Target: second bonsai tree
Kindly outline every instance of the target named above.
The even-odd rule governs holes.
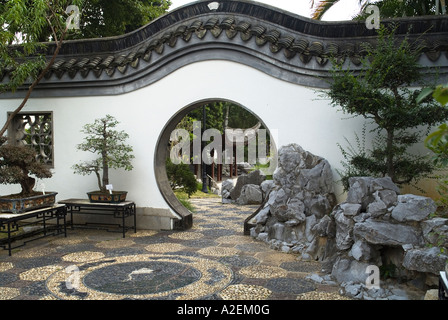
[[[112,191],[112,186],[109,182],[109,169],[117,169],[122,168],[128,171],[133,170],[132,161],[134,157],[132,147],[124,143],[130,137],[126,132],[113,129],[120,123],[111,115],[107,115],[103,118],[97,119],[91,124],[84,125],[82,132],[87,135],[84,142],[77,146],[78,150],[90,152],[99,156],[95,159],[90,161],[86,161],[76,164],[72,167],[76,174],[87,175],[94,173],[96,174],[99,191],[92,192],[88,193],[89,197],[92,202],[117,202],[124,201],[127,192]]]
[[[7,138],[0,136],[0,184],[20,184],[21,188],[21,192],[17,194],[12,194],[0,197],[0,211],[7,212],[21,213],[43,207],[52,206],[55,202],[56,192],[38,192],[34,190],[36,180],[34,177],[41,179],[53,177],[50,169],[36,159],[36,151],[32,148],[26,145],[16,145],[7,143]]]

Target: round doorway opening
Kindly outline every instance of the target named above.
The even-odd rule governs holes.
[[[261,206],[264,200],[260,184],[265,180],[271,180],[276,166],[276,153],[275,138],[260,118],[243,106],[235,102],[223,99],[209,99],[195,102],[178,111],[166,124],[159,138],[156,149],[155,162],[155,173],[158,186],[165,200],[172,210],[179,216],[179,220],[174,224],[174,229],[182,230],[190,228],[193,223],[194,206],[189,199],[204,198],[212,198],[214,202],[256,205]],[[258,185],[260,192],[255,192],[255,197],[248,198],[242,194],[242,184]],[[251,177],[250,182],[246,183],[247,176]]]

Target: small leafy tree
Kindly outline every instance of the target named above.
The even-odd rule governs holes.
[[[106,186],[109,185],[109,169],[114,169],[123,168],[128,171],[133,169],[131,161],[134,157],[132,147],[123,142],[130,136],[123,131],[118,131],[113,129],[120,123],[111,115],[106,115],[106,117],[94,120],[94,123],[84,125],[82,132],[87,135],[85,138],[85,142],[78,145],[77,148],[82,151],[87,151],[98,155],[98,158],[91,161],[87,161],[77,164],[72,167],[76,174],[87,175],[95,173],[98,185],[100,191],[107,192]]]
[[[398,45],[394,39],[394,34],[383,27],[379,31],[378,41],[375,47],[366,47],[368,53],[363,61],[363,65],[358,74],[351,70],[343,70],[341,65],[337,65],[332,73],[332,81],[329,91],[325,93],[331,100],[333,106],[340,106],[345,113],[356,116],[362,116],[373,123],[378,137],[372,149],[349,155],[348,164],[352,169],[342,174],[343,180],[358,172],[370,173],[371,176],[388,176],[397,184],[405,184],[416,181],[432,172],[434,168],[430,160],[423,156],[415,156],[408,152],[409,147],[422,139],[421,134],[424,129],[448,120],[448,109],[443,107],[432,99],[427,98],[420,101],[415,100],[422,90],[410,90],[409,85],[420,82],[422,77],[418,60],[419,52],[413,48],[406,38]]]

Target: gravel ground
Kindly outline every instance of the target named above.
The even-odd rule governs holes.
[[[185,231],[154,231],[150,230],[128,231],[124,240],[120,234],[94,229],[68,229],[66,238],[62,236],[50,237],[29,243],[23,247],[14,251],[11,258],[4,249],[0,253],[0,300],[120,300],[124,299],[193,300],[339,300],[346,298],[339,295],[337,287],[317,285],[305,278],[311,273],[319,273],[320,267],[319,262],[299,262],[296,255],[283,253],[270,249],[268,245],[243,234],[244,219],[255,210],[254,206],[238,206],[220,203],[218,199],[192,199],[195,209],[193,229]]]

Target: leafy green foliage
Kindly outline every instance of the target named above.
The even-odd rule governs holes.
[[[437,129],[437,130],[428,135],[425,141],[425,146],[435,153],[433,158],[434,164],[440,168],[445,169],[448,165],[448,124],[443,122]],[[420,101],[431,96],[439,103],[446,108],[446,104],[448,103],[448,84],[444,85],[439,85],[434,88],[427,88],[423,89],[417,100]],[[448,178],[446,173],[439,178],[437,189],[440,196],[439,203],[442,207],[448,208]]]
[[[448,102],[448,84],[444,84],[446,85],[439,85],[434,88],[429,87],[422,89],[421,93],[418,95],[417,100],[419,103],[431,95],[437,101],[443,106],[445,106]]]
[[[29,196],[33,194],[33,188],[35,183],[35,179],[29,175],[33,175],[39,178],[50,178],[52,175],[51,171],[43,164],[36,160],[36,153],[34,149],[24,145],[14,145],[6,143],[6,140],[3,136],[0,140],[0,183],[5,184],[20,184],[22,189],[20,196]]]
[[[436,14],[435,0],[377,0],[375,1],[359,0],[360,8],[360,13],[354,18],[360,20],[369,15],[364,12],[367,5],[372,4],[379,6],[380,11],[381,18],[391,18],[407,16],[411,16],[432,15]],[[340,1],[338,0],[321,0],[312,14],[313,19],[322,19],[325,13]]]
[[[397,276],[397,272],[398,268],[397,267],[393,262],[389,261],[389,262],[383,264],[379,267],[380,269],[380,277],[385,280],[389,278],[394,278]]]
[[[179,201],[185,208],[191,212],[195,212],[195,210],[196,210],[194,206],[191,202],[190,200],[190,196],[184,192],[179,191],[175,191],[174,193],[176,197]]]
[[[183,163],[177,164],[173,164],[169,158],[168,158],[166,162],[166,170],[168,178],[170,185],[173,190],[181,190],[185,192],[189,197],[197,191],[197,182],[195,177],[189,166],[189,165]]]
[[[172,2],[168,0],[116,0],[112,1],[108,0],[87,0],[82,7],[80,7],[82,13],[81,18],[80,29],[76,32],[71,34],[71,38],[96,38],[122,35],[135,30],[143,26],[153,20],[166,13]]]
[[[444,212],[445,218],[448,218],[448,214],[447,210],[448,206],[448,178],[445,174],[444,176],[440,177],[438,181],[438,185],[437,185],[436,189],[440,196],[440,197],[437,201],[441,209],[444,208]],[[443,214],[440,215],[443,216]]]
[[[336,170],[340,176],[344,190],[349,190],[349,178],[357,176],[371,176],[375,177],[384,176],[388,169],[387,164],[386,138],[382,135],[378,134],[371,142],[372,146],[369,150],[366,145],[366,129],[364,126],[361,139],[355,131],[355,145],[345,138],[347,145],[344,149],[340,143],[338,146],[344,159],[342,162],[343,170]],[[411,181],[419,177],[424,177],[429,175],[433,172],[434,168],[425,155],[417,155],[407,152],[407,143],[418,140],[416,135],[412,140],[400,141],[400,137],[396,138],[393,147],[393,151],[395,159],[394,164],[397,176],[404,181]]]
[[[83,175],[88,175],[94,172],[97,177],[99,190],[106,192],[106,187],[109,183],[109,169],[117,169],[122,168],[128,171],[133,170],[132,161],[134,157],[132,147],[124,143],[126,139],[130,136],[123,131],[113,130],[119,123],[113,116],[107,115],[103,118],[97,119],[91,124],[86,124],[81,131],[86,134],[85,141],[77,146],[78,150],[90,152],[99,156],[91,161],[86,161],[73,166],[75,173]],[[100,174],[102,169],[102,179]]]
[[[0,84],[0,93],[8,91],[14,91],[28,80],[36,78],[46,65],[45,50],[50,42],[57,42],[66,39],[93,38],[121,35],[139,28],[165,13],[171,4],[170,0],[118,0],[114,1],[104,0],[58,0],[54,1],[42,0],[18,0],[10,1],[0,0],[0,53],[0,74],[4,70],[13,70],[9,82]],[[70,15],[66,10],[69,5],[74,5],[80,8],[80,30],[67,30],[66,23]]]
[[[433,93],[433,97],[439,102],[443,105],[446,105],[448,102],[448,84],[446,85],[441,85],[437,86]]]
[[[446,167],[448,164],[448,124],[444,123],[438,127],[439,128],[428,136],[425,141],[425,145],[432,151],[433,151],[435,155],[434,159],[434,163],[442,167]]]
[[[392,32],[383,28],[379,30],[378,42],[374,48],[366,48],[368,53],[363,61],[363,65],[360,71],[356,73],[352,70],[344,70],[338,64],[332,72],[333,81],[330,86],[330,90],[326,94],[331,100],[333,106],[340,106],[345,113],[355,116],[360,115],[374,124],[377,137],[369,151],[365,149],[361,152],[343,152],[348,168],[342,175],[342,181],[353,175],[366,174],[377,176],[389,176],[397,184],[404,184],[414,182],[423,177],[427,176],[433,169],[429,160],[424,156],[412,155],[406,151],[422,138],[421,133],[424,129],[448,120],[448,110],[428,98],[417,100],[421,90],[411,90],[407,87],[422,80],[417,60],[419,54],[406,39],[397,45]]]
[[[244,108],[229,102],[224,102],[216,102],[205,104],[206,116],[206,128],[213,128],[223,132],[226,120],[227,120],[227,127],[244,129],[253,127],[259,121],[257,117],[249,111]],[[203,114],[202,113],[202,107],[198,107],[187,115],[181,122],[180,127],[192,132],[192,125],[193,121],[202,121]],[[186,125],[185,121],[190,124],[191,125]]]
[[[435,153],[434,164],[445,168],[448,164],[448,123],[444,123],[439,126],[437,130],[427,136],[425,140],[425,146]],[[417,99],[417,101],[421,101],[428,98],[431,94],[435,100],[441,104],[441,106],[445,106],[448,102],[448,84],[444,85],[439,85],[435,88],[427,88],[423,89]]]
[[[48,44],[40,42],[43,40],[60,41],[65,37],[67,31],[65,26],[65,22],[68,16],[65,12],[66,7],[70,4],[82,6],[83,0],[63,1],[61,0],[57,1],[39,0],[30,1],[22,0],[15,0],[13,1],[0,1],[0,40],[0,73],[4,70],[13,70],[7,83],[0,84],[0,93],[8,91],[14,91],[29,79],[36,79],[46,64],[46,59],[44,54],[44,50]]]

